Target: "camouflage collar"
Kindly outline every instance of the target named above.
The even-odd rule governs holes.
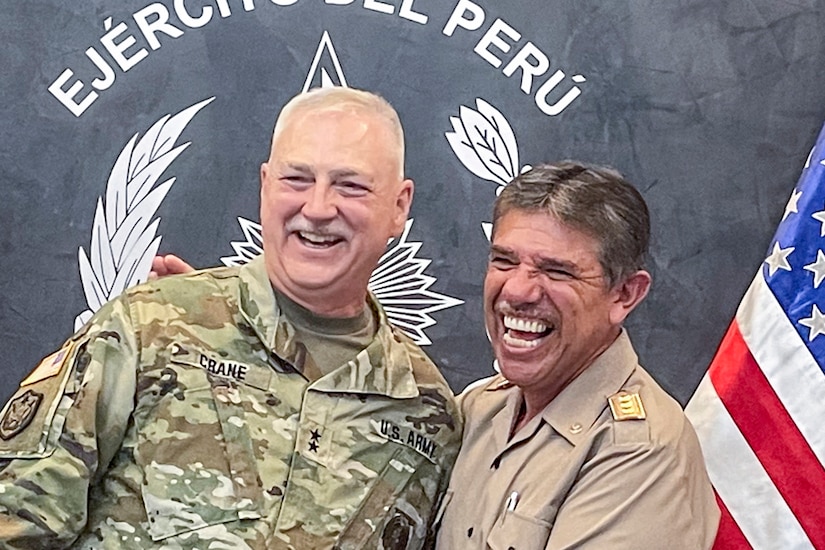
[[[378,330],[374,339],[356,358],[311,384],[309,388],[316,391],[373,394],[380,394],[395,398],[413,398],[419,394],[413,373],[411,360],[405,345],[400,341],[389,324],[385,312],[371,293],[368,298],[370,307],[376,315]],[[280,359],[294,366],[299,361],[298,348],[295,344],[295,329],[278,307],[266,270],[263,254],[240,268],[239,275],[240,282],[238,300],[240,311],[260,340]]]

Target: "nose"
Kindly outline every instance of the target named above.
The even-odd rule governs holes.
[[[330,185],[324,182],[317,182],[307,190],[306,198],[301,211],[304,217],[313,221],[323,221],[333,219],[337,214],[337,207],[335,201],[335,195]]]
[[[529,304],[538,303],[541,299],[542,294],[541,279],[535,270],[522,264],[501,274],[505,279],[502,285],[501,293],[500,297],[512,304]]]

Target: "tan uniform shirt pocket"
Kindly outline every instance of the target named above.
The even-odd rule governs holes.
[[[523,515],[515,511],[505,510],[491,529],[487,539],[488,546],[494,550],[540,550],[546,547],[552,526],[544,521]]]

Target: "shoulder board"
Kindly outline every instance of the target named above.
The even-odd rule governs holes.
[[[635,392],[620,391],[608,398],[608,401],[612,415],[615,421],[619,421],[639,419],[645,419],[646,415],[644,407],[639,394]]]

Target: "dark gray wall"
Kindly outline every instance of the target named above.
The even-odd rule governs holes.
[[[825,19],[822,2],[777,3],[771,0],[699,0],[680,2],[585,0],[380,0],[356,0],[345,6],[305,0],[284,7],[269,0],[187,0],[184,5],[194,17],[206,6],[214,13],[204,26],[180,20],[173,2],[30,0],[6,3],[0,23],[0,128],[0,180],[4,189],[0,209],[0,351],[0,398],[5,401],[24,374],[72,333],[75,317],[87,308],[78,265],[78,248],[89,252],[97,200],[104,195],[115,161],[136,132],[143,136],[156,120],[214,96],[180,132],[177,143],[192,142],[165,171],[158,182],[177,177],[156,212],[161,251],[174,251],[202,267],[234,254],[230,242],[244,239],[236,218],[258,219],[258,166],[267,155],[269,134],[279,107],[310,79],[320,84],[323,70],[336,82],[336,58],[348,85],[378,91],[399,109],[408,135],[407,172],[418,182],[408,241],[422,243],[415,257],[433,260],[423,273],[436,279],[427,291],[464,302],[429,313],[436,324],[422,330],[433,343],[427,348],[456,389],[491,371],[491,357],[483,331],[480,298],[487,242],[480,224],[488,220],[498,184],[473,173],[445,137],[463,105],[476,110],[478,97],[494,108],[514,131],[520,166],[564,157],[614,165],[639,187],[651,206],[655,233],[650,267],[655,280],[653,292],[628,324],[645,366],[684,404],[702,375],[764,253],[804,161],[825,116]],[[535,48],[531,63],[545,55],[552,68],[533,82],[529,95],[520,90],[522,71],[506,77],[503,69],[524,48]],[[77,117],[48,90],[66,68],[74,72],[62,89],[82,80],[76,102],[101,83],[97,98]],[[536,103],[536,89],[560,68],[566,76],[547,99],[552,104],[577,85],[582,93],[557,115],[546,115]],[[135,13],[156,27],[165,10],[179,37],[158,32],[155,50],[136,22]],[[470,21],[472,12],[485,15],[475,31],[459,27],[448,37],[444,31],[456,9]],[[90,62],[86,50],[93,47],[112,70],[108,79]],[[311,75],[312,61],[326,31],[337,55],[325,51]],[[501,30],[482,56],[485,33],[496,24]],[[126,30],[110,37],[108,51],[101,39],[123,21]],[[132,66],[125,70],[111,56],[119,48]]]

